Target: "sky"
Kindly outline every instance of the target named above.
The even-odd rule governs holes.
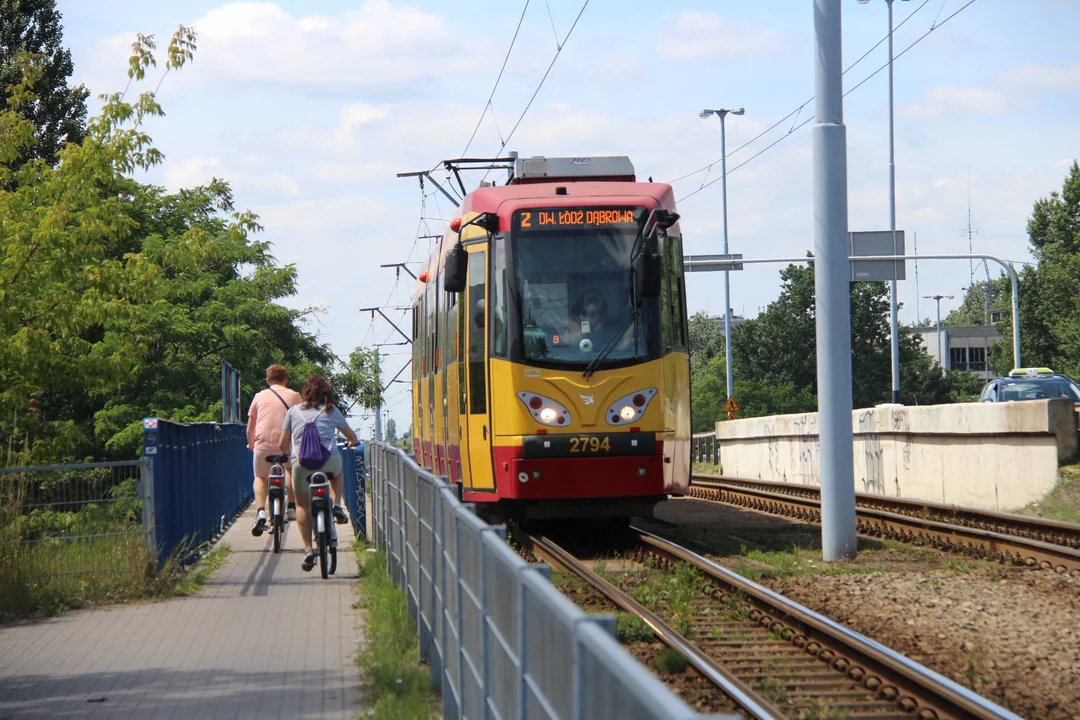
[[[97,94],[122,90],[135,33],[155,34],[161,52],[178,24],[193,26],[198,34],[195,62],[162,80],[158,98],[167,113],[145,127],[167,159],[140,179],[176,190],[220,177],[232,183],[238,208],[256,212],[279,263],[296,265],[300,286],[287,305],[322,308],[307,327],[343,357],[358,346],[401,340],[392,327],[358,308],[382,306],[390,319],[401,320],[414,288],[412,278],[378,266],[426,258],[430,242],[417,236],[441,233],[454,210],[443,196],[395,173],[430,168],[443,159],[515,151],[524,156],[627,155],[641,178],[673,183],[688,254],[722,252],[720,121],[698,117],[701,108],[746,108],[727,120],[729,251],[756,258],[802,257],[813,245],[811,150],[814,38],[811,0],[668,0],[516,0],[268,2],[57,0],[75,67],[74,79]],[[1059,188],[1080,149],[1080,56],[1075,43],[1079,0],[894,0],[896,215],[911,252],[967,254],[969,196],[973,250],[1018,262],[1031,261],[1025,226],[1034,202]],[[887,0],[843,0],[843,57],[847,137],[849,229],[880,230],[889,228],[888,72],[887,66]],[[942,316],[959,304],[972,273],[968,261],[920,261],[898,285],[903,323],[934,317],[934,303],[921,295],[956,295],[941,304]],[[732,312],[752,318],[779,294],[779,266],[758,265],[731,274]],[[689,310],[722,314],[722,274],[694,273],[687,280]],[[387,390],[387,411],[402,431],[410,425],[408,385],[395,383]],[[386,345],[382,365],[392,375],[408,361],[408,347]],[[164,57],[141,89],[152,89],[162,77]],[[351,419],[366,437],[373,421],[361,413]]]

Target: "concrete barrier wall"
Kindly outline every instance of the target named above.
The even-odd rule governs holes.
[[[1072,460],[1077,450],[1077,423],[1072,403],[1063,399],[1008,403],[975,403],[929,406],[887,406],[853,411],[855,489],[861,492],[934,501],[993,510],[1009,511],[1040,499],[1055,485],[1058,465]],[[817,412],[717,422],[716,429],[723,475],[819,486],[819,453]]]

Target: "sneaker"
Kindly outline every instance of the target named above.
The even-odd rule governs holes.
[[[263,533],[267,523],[267,519],[264,508],[258,509],[255,523],[251,531],[252,535],[259,538]]]
[[[348,522],[348,518],[343,508],[339,505],[335,504],[332,509],[333,515],[337,524],[345,524]]]
[[[317,561],[317,557],[314,550],[310,550],[306,555],[302,564],[302,570],[309,573],[314,567]]]
[[[291,506],[287,508],[286,515],[286,522],[292,522],[296,521],[296,512],[295,507]]]

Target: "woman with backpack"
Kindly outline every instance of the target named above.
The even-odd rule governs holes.
[[[305,553],[302,569],[311,572],[316,562],[316,556],[312,548],[309,482],[311,474],[322,471],[330,482],[336,500],[340,502],[343,492],[342,459],[335,442],[335,433],[339,430],[347,438],[349,448],[359,444],[359,439],[335,404],[335,397],[330,383],[321,375],[311,374],[301,391],[302,403],[289,409],[283,422],[280,443],[283,452],[291,451],[293,485],[296,492],[297,518]],[[339,524],[348,521],[341,504],[335,504],[333,508],[335,519]]]

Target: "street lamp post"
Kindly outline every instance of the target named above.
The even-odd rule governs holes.
[[[938,358],[939,364],[945,373],[946,364],[943,357],[941,331],[940,303],[942,299],[954,299],[952,295],[939,295],[923,296],[926,299],[934,299],[937,305],[936,314],[936,331],[938,350]]]
[[[897,255],[896,236],[895,159],[894,125],[893,22],[893,0],[885,0],[888,7],[888,33],[889,123],[889,174],[890,196],[890,229],[893,233],[893,253]],[[895,278],[890,281],[890,320],[892,376],[892,395],[894,403],[900,403],[900,367],[897,282]],[[857,0],[861,4],[868,4],[871,0]]]
[[[725,118],[727,114],[743,115],[745,111],[743,107],[736,109],[706,109],[701,111],[700,117],[705,120],[715,113],[721,121],[722,181],[723,252],[728,255],[728,229],[726,175],[726,145]],[[731,330],[732,317],[730,303],[730,272],[724,271],[724,289],[725,321],[724,325],[726,361],[726,382],[727,394],[729,398],[734,397],[733,380]]]

